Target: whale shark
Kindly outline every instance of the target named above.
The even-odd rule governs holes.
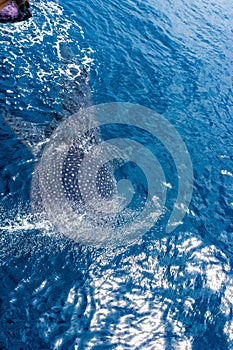
[[[33,156],[35,164],[31,182],[30,205],[32,214],[35,216],[46,214],[46,201],[50,201],[43,193],[47,191],[46,186],[46,181],[48,169],[43,172],[43,166],[41,160],[42,155],[48,144],[50,144],[54,134],[60,125],[72,118],[70,117],[81,110],[85,110],[92,105],[92,97],[87,70],[76,60],[72,51],[68,44],[63,44],[60,48],[61,57],[62,57],[59,69],[67,74],[63,74],[60,84],[59,98],[60,104],[60,113],[55,112],[54,117],[51,123],[37,123],[25,120],[24,117],[12,115],[6,112],[4,115],[5,121],[17,137],[27,148]],[[93,147],[101,142],[100,129],[98,128],[89,129],[91,130],[79,137],[78,141],[72,142],[68,133],[67,138],[69,144],[69,148],[68,152],[65,156],[62,172],[62,186],[67,199],[75,212],[79,214],[80,218],[86,217],[85,195],[81,193],[77,183],[81,181],[85,182],[87,174],[78,175],[80,170],[85,153],[92,151]],[[111,166],[103,163],[96,177],[97,198],[107,200],[111,199],[116,189],[116,185]],[[109,219],[108,215],[99,217],[98,212],[95,211],[84,220],[89,222],[91,231],[94,226],[104,225]],[[60,201],[58,207],[53,209],[53,217],[59,215],[63,215],[62,211],[59,214]],[[93,159],[89,161],[88,167],[93,169]],[[56,172],[58,169],[50,167],[49,171]],[[57,191],[54,195],[56,199],[60,196]],[[105,158],[101,153],[101,162]],[[48,158],[44,160],[47,164]],[[68,225],[73,225],[69,221]],[[96,118],[93,114],[92,119]],[[71,128],[75,128],[74,124]]]
[[[55,93],[59,92],[56,106],[50,103],[54,99],[48,99],[52,112],[44,119],[35,115],[37,122],[30,121],[30,111],[39,110],[41,104],[36,100],[35,108],[27,108],[26,114],[5,112],[5,120],[12,130],[31,153],[34,158],[35,167],[32,174],[30,203],[32,214],[40,219],[45,215],[58,231],[72,239],[87,244],[105,244],[114,242],[121,243],[138,237],[149,230],[166,209],[166,193],[177,183],[167,183],[163,169],[152,149],[156,150],[153,141],[147,151],[139,141],[139,136],[147,140],[154,136],[164,145],[174,159],[180,181],[177,198],[169,223],[169,233],[180,223],[186,212],[192,193],[192,166],[188,152],[179,135],[166,119],[145,107],[128,103],[107,103],[97,106],[93,106],[88,72],[73,53],[68,40],[64,41],[64,35],[56,41],[58,49],[58,75],[50,72],[56,65],[46,58],[42,50],[41,60],[47,69],[36,65],[41,71],[31,76],[31,82],[24,81],[28,74],[24,74],[23,86],[19,85],[26,91],[25,98],[31,85],[35,94],[36,86],[33,79],[39,76],[39,82],[43,87],[37,90],[41,92],[40,103],[44,96],[44,76],[50,75],[49,91],[54,88]],[[30,72],[31,60],[24,61],[25,73]],[[102,130],[106,130],[110,137],[104,139]],[[59,80],[54,81],[53,76],[58,76]],[[16,100],[11,99],[13,107]],[[109,129],[104,129],[106,125],[110,125]],[[109,144],[106,149],[103,144]],[[16,94],[18,88],[14,86]],[[117,131],[116,136],[112,134]],[[131,139],[130,142],[123,141]]]

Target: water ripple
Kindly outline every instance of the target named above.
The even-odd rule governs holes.
[[[59,50],[63,43],[69,42],[77,60],[89,70],[94,102],[125,101],[136,102],[162,113],[180,133],[191,154],[195,176],[195,188],[190,210],[183,225],[169,238],[158,225],[134,245],[116,249],[92,249],[82,247],[58,236],[51,235],[49,224],[41,220],[32,223],[24,197],[30,185],[32,157],[13,137],[8,127],[1,123],[1,209],[0,264],[0,349],[171,349],[233,349],[232,219],[233,215],[232,150],[232,60],[233,11],[228,1],[170,1],[124,1],[120,3],[97,1],[82,2],[74,0],[60,5],[50,1],[33,4],[33,17],[30,21],[1,28],[0,53],[1,86],[0,95],[2,109],[35,122],[49,122],[60,107],[57,99],[60,89],[60,79],[72,70],[73,60],[65,73],[60,64],[63,54]],[[22,199],[21,209],[16,205]]]

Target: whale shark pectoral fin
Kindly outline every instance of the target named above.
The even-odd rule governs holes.
[[[28,149],[33,155],[36,159],[42,147],[47,141],[46,134],[47,126],[45,125],[39,125],[32,122],[29,122],[24,120],[20,117],[16,117],[9,114],[10,113],[6,113],[5,112],[4,117],[5,122],[9,125],[12,131],[17,137]]]

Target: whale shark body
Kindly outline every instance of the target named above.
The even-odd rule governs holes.
[[[31,186],[30,202],[31,210],[34,216],[48,214],[50,220],[56,223],[57,216],[62,216],[66,209],[62,205],[56,186],[47,188],[47,184],[48,172],[57,174],[57,164],[45,168],[43,164],[47,164],[50,157],[44,151],[53,143],[54,135],[61,124],[67,121],[72,120],[71,116],[81,110],[85,111],[92,103],[88,72],[76,62],[73,65],[71,58],[74,60],[71,49],[66,45],[63,49],[62,61],[60,69],[65,71],[69,67],[69,74],[63,76],[59,97],[61,103],[60,114],[54,113],[54,118],[50,124],[40,124],[27,121],[20,117],[15,117],[8,113],[5,113],[5,120],[21,142],[26,146],[33,156],[35,161],[35,165],[32,177]],[[100,217],[95,209],[87,215],[87,208],[85,202],[85,195],[80,192],[79,185],[80,180],[85,187],[86,174],[79,174],[85,153],[92,152],[93,148],[101,142],[100,132],[99,128],[95,128],[84,135],[77,136],[74,142],[71,138],[69,132],[64,136],[67,138],[68,150],[65,155],[61,152],[58,161],[62,157],[63,164],[59,178],[62,184],[62,189],[66,199],[80,219],[80,236],[75,231],[74,235],[76,240],[86,242],[87,221],[89,231],[93,233],[93,227],[97,226],[101,227],[109,220],[109,216],[105,215]],[[107,200],[111,199],[116,187],[115,181],[109,165],[103,164],[98,171],[96,178],[97,198]],[[52,214],[47,208],[47,204],[50,200],[46,194],[53,190]],[[87,165],[89,169],[93,168],[93,158]],[[81,222],[85,221],[85,229],[81,231]],[[71,226],[72,232],[72,219],[65,224]],[[72,127],[70,128],[74,129],[76,123],[74,119]],[[60,141],[59,141],[55,148],[60,148]],[[88,242],[92,241],[89,234]],[[98,199],[96,204],[98,207]],[[103,155],[101,157],[103,161]]]

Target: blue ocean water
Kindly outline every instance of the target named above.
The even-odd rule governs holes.
[[[0,139],[1,145],[0,161],[1,171],[0,191],[1,196],[0,277],[0,349],[198,349],[233,349],[233,327],[232,304],[233,299],[232,256],[233,174],[232,168],[233,102],[232,74],[233,54],[233,10],[229,1],[154,1],[124,0],[119,3],[112,1],[66,1],[61,2],[41,1],[31,3],[33,17],[27,22],[1,27],[0,50],[1,83],[0,87],[1,119]],[[193,164],[194,182],[192,201],[182,224],[170,234],[166,234],[163,220],[159,221],[153,229],[133,244],[111,249],[86,247],[52,233],[49,223],[42,221],[34,222],[30,212],[30,191],[35,159],[27,142],[40,141],[41,126],[48,125],[65,110],[69,115],[81,104],[96,104],[109,102],[131,102],[147,107],[164,116],[180,134],[188,149]],[[76,72],[84,68],[88,72],[91,100],[83,102],[82,89],[88,88],[74,79]],[[168,179],[174,176],[163,149],[159,155]],[[25,120],[24,128],[20,121],[21,135],[5,121],[6,114],[14,121]],[[80,98],[76,105],[71,103],[73,90]],[[60,89],[65,86],[65,93],[60,95]]]

